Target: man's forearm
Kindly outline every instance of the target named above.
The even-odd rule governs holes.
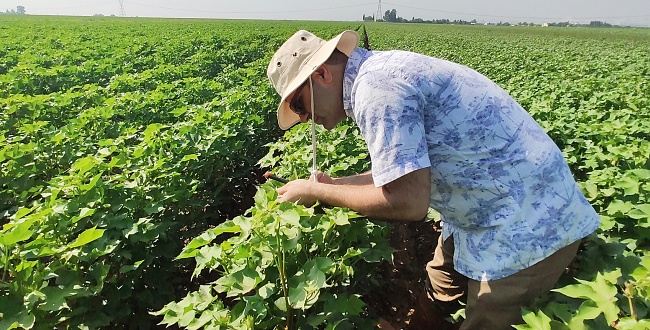
[[[395,202],[394,197],[390,196],[382,187],[375,187],[374,184],[362,185],[356,184],[332,185],[316,183],[312,187],[312,193],[322,204],[346,207],[356,211],[361,214],[370,218],[382,220],[421,220],[422,217],[412,215],[414,208],[406,201]]]
[[[353,182],[370,181],[366,184],[324,184],[316,183],[311,186],[311,196],[325,204],[347,207],[371,218],[390,220],[409,220],[413,221],[420,220],[425,217],[429,207],[430,185],[430,179],[428,167],[410,173],[381,187],[375,187],[370,172],[351,177]]]
[[[429,207],[430,187],[430,177],[428,168],[423,168],[407,174],[380,187],[375,187],[370,172],[355,176],[343,178],[336,182],[328,177],[323,181],[317,182],[301,179],[291,181],[278,189],[279,201],[297,202],[303,205],[310,206],[319,201],[325,205],[347,207],[368,217],[389,220],[420,220],[425,217]],[[359,184],[364,181],[367,184]]]
[[[369,185],[373,184],[372,171],[367,172],[351,176],[337,178],[333,178],[334,184],[341,185]]]

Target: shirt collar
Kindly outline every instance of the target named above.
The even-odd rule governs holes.
[[[371,55],[371,52],[361,48],[356,47],[352,52],[349,57],[345,70],[344,76],[343,91],[343,103],[346,114],[350,117],[352,117],[352,110],[353,106],[351,98],[352,96],[352,87],[355,80],[359,72],[360,65]]]

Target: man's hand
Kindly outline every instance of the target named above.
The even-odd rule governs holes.
[[[292,181],[277,189],[279,196],[278,200],[281,202],[297,202],[297,203],[305,206],[310,207],[316,203],[317,199],[311,194],[312,190],[312,185],[316,183],[309,180],[300,179]]]
[[[309,207],[313,205],[317,202],[317,198],[313,194],[314,175],[311,175],[309,180],[302,179],[291,181],[276,190],[278,191],[280,202],[296,202],[299,204],[304,205]],[[334,180],[328,175],[319,171],[316,175],[318,183],[329,184],[334,184]]]

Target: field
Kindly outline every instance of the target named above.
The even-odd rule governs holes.
[[[437,234],[435,211],[428,222],[413,224],[373,222],[345,209],[277,204],[274,182],[265,183],[262,174],[267,168],[287,178],[306,177],[311,163],[310,136],[305,124],[283,133],[276,127],[275,112],[277,97],[266,77],[266,66],[273,52],[297,29],[307,29],[326,39],[361,24],[352,22],[289,22],[5,16],[0,19],[0,328],[150,328],[160,324],[192,329],[325,329],[372,328],[381,316],[398,328],[406,324]],[[527,312],[519,329],[576,329],[587,328],[650,329],[650,55],[650,30],[463,26],[365,23],[372,49],[406,49],[454,61],[478,70],[507,90],[532,114],[563,151],[582,190],[601,216],[601,229],[584,241],[576,262],[554,291]],[[336,176],[369,169],[367,152],[354,123],[344,122],[331,132],[319,130],[318,160],[322,170]]]

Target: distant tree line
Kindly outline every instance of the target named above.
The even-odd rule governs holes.
[[[568,22],[548,23],[548,26],[557,26],[562,27],[571,26],[592,27],[621,27],[619,26],[610,24],[605,22],[599,21],[592,21],[588,24],[573,24]]]
[[[13,9],[9,10],[8,8],[4,13],[5,14],[19,14],[23,15],[26,14],[26,11],[24,6],[20,6],[19,4],[15,10]],[[0,10],[0,14],[4,14],[1,12]]]
[[[393,22],[394,23],[417,23],[440,24],[471,25],[481,24],[482,25],[507,26],[515,25],[522,26],[547,26],[566,27],[570,26],[575,27],[620,27],[622,26],[614,25],[600,21],[592,21],[588,24],[583,24],[564,22],[556,22],[539,24],[528,22],[519,22],[515,24],[512,24],[508,22],[496,22],[478,23],[476,19],[470,21],[460,20],[438,19],[428,20],[412,17],[411,21],[397,15],[396,9],[392,9],[390,10],[386,10],[382,18],[375,19],[374,15],[367,16],[363,14],[363,21]]]

